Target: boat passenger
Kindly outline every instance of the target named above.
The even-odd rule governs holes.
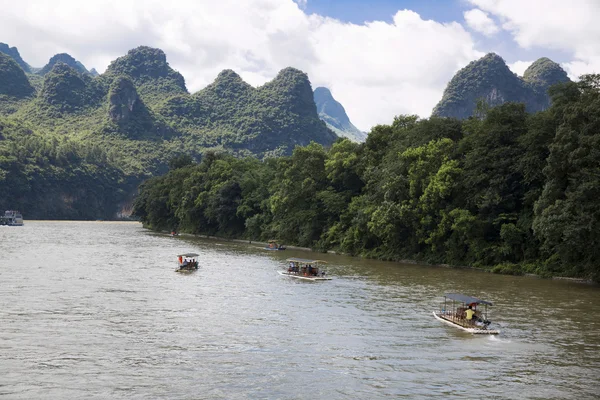
[[[187,258],[186,258],[183,263],[182,265],[185,267],[188,266],[189,262]]]
[[[178,257],[179,265],[182,265],[183,261],[183,257],[181,256]]]
[[[473,316],[475,313],[475,312],[472,308],[470,304],[468,308],[465,312],[466,316],[466,320],[469,322],[472,322]]]

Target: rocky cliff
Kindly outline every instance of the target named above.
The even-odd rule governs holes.
[[[319,116],[327,125],[331,129],[340,137],[346,137],[351,140],[357,142],[362,142],[366,140],[367,134],[361,131],[352,124],[343,106],[337,101],[333,97],[329,89],[322,87],[317,87],[314,92],[314,99]]]

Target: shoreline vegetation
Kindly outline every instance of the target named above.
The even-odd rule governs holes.
[[[194,234],[182,232],[177,236],[200,238],[202,239],[243,244],[251,244],[263,246],[266,246],[270,243],[257,240],[246,239],[228,238],[199,234]],[[491,273],[493,272],[489,269],[445,264],[434,264],[405,259],[403,260],[390,260],[389,262],[414,265],[439,267],[457,269],[468,269]],[[582,284],[597,285],[598,283],[589,279],[568,277],[556,276],[551,276],[551,280],[560,280],[569,281]],[[290,250],[296,250],[310,252],[320,252],[309,247],[287,246],[285,247]],[[337,255],[351,257],[360,257],[332,250],[327,250],[325,254]],[[525,273],[520,276],[532,278],[545,279],[545,277],[535,274]],[[171,233],[167,231],[159,232],[168,235]],[[151,230],[145,226],[144,228]]]
[[[283,243],[325,252],[331,250],[354,256],[393,261],[408,260],[436,265],[465,266],[503,274],[574,278],[600,282],[600,175],[600,75],[584,75],[578,83],[570,82],[553,86],[549,91],[553,105],[544,111],[528,115],[523,104],[507,103],[491,109],[481,102],[473,118],[462,120],[434,117],[421,120],[414,116],[397,116],[391,125],[379,125],[372,129],[365,143],[359,144],[340,139],[329,149],[314,143],[294,149],[292,155],[261,160],[252,157],[236,158],[228,154],[207,152],[199,163],[184,159],[178,160],[166,175],[152,178],[143,183],[134,204],[134,214],[148,227],[155,230],[169,230],[227,238],[276,238]]]

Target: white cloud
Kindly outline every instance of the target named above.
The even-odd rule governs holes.
[[[508,64],[508,66],[512,72],[513,72],[522,77],[525,71],[534,61],[516,61],[516,62]]]
[[[396,114],[413,112],[426,118],[441,97],[445,85],[457,70],[483,54],[476,51],[471,35],[458,23],[445,24],[423,19],[417,14],[409,10],[398,11],[390,23],[377,21],[359,25],[347,23],[317,15],[307,15],[299,5],[305,1],[281,0],[171,0],[99,0],[90,2],[31,0],[26,1],[0,0],[0,40],[18,48],[26,61],[34,66],[42,66],[56,52],[67,52],[86,65],[102,72],[111,61],[141,44],[164,49],[171,65],[183,74],[190,92],[198,90],[211,82],[223,68],[232,68],[252,85],[259,85],[271,79],[284,67],[292,66],[307,72],[314,86],[327,86],[344,106],[355,125],[365,130],[378,123],[390,123]]]
[[[518,0],[468,0],[472,4],[502,20],[502,27],[512,33],[515,40],[520,46],[526,49],[535,47],[559,50],[570,53],[575,58],[570,62],[563,65],[570,74],[600,72],[600,55],[597,47],[600,42],[600,25],[598,21],[600,14],[600,0],[530,0],[526,1]]]
[[[486,13],[479,9],[475,8],[475,9],[470,10],[463,13],[465,21],[470,28],[487,36],[492,36],[498,32],[499,32],[499,28],[495,23]]]

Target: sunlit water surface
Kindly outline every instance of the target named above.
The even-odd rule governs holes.
[[[153,234],[136,223],[88,222],[26,222],[25,227],[0,227],[0,397],[13,399],[149,399],[282,399],[485,398],[578,399],[597,398],[600,394],[600,288],[567,282],[493,275],[477,271],[407,265],[295,251],[267,252],[255,244],[241,244]],[[476,337],[435,321],[430,311],[438,308],[445,292],[460,292],[494,301],[490,316],[502,332],[498,337]],[[288,256],[328,260],[327,273],[336,279],[319,283],[299,281],[278,275]],[[175,272],[175,255],[181,252],[199,252],[201,269],[187,276]]]

